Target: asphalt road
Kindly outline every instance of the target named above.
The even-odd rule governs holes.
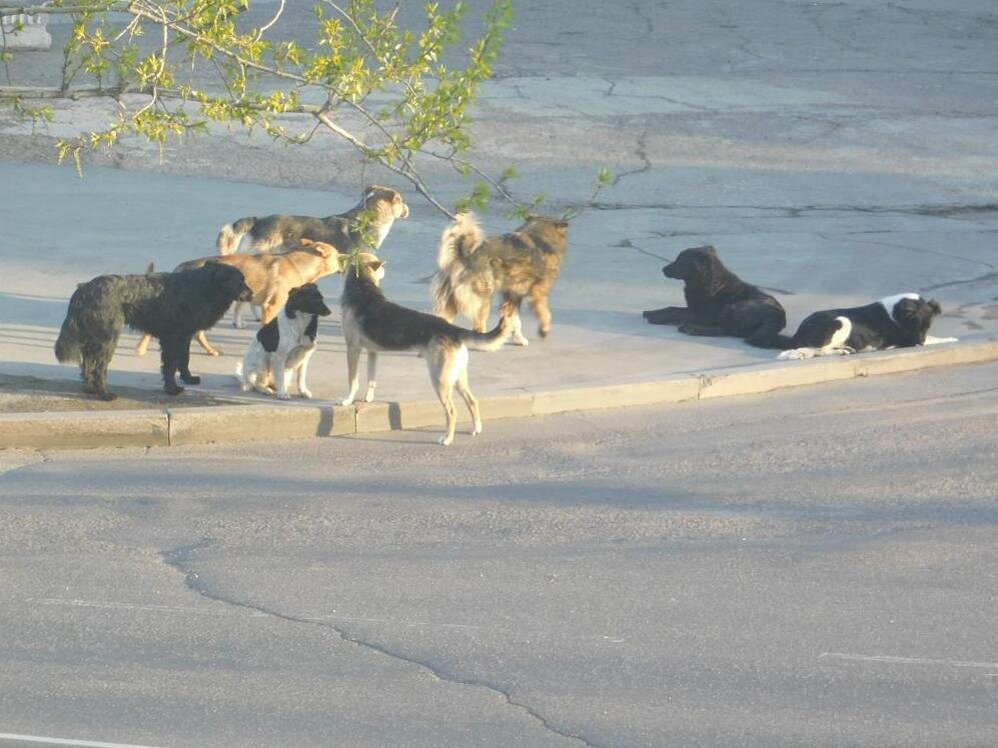
[[[149,746],[341,746],[996,745],[998,683],[995,464],[998,364],[864,380],[743,400],[488,423],[484,435],[446,451],[411,433],[258,445],[37,454],[0,451],[0,580],[0,746],[19,735]]]

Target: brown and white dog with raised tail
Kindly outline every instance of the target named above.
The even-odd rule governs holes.
[[[438,252],[438,271],[432,280],[431,293],[436,313],[450,322],[460,313],[469,319],[476,331],[485,332],[493,294],[502,293],[501,314],[511,316],[513,325],[512,342],[518,345],[528,345],[528,340],[523,336],[519,310],[522,300],[527,296],[539,323],[539,333],[543,339],[549,334],[551,326],[549,294],[558,276],[566,254],[568,221],[538,216],[531,217],[515,231],[498,236],[487,237],[472,214],[462,212],[442,234]]]

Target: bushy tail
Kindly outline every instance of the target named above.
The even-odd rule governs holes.
[[[244,217],[232,223],[224,225],[219,232],[216,243],[217,251],[219,255],[226,255],[233,254],[238,250],[242,237],[253,228],[256,222],[256,217]]]
[[[470,349],[491,352],[495,351],[502,347],[513,332],[514,326],[513,316],[504,314],[495,328],[489,332],[481,333],[469,330],[463,330],[462,340]]]
[[[74,297],[70,300],[69,309],[61,327],[54,349],[57,360],[62,363],[72,362],[76,363],[81,360],[81,351],[80,332],[73,303],[76,297],[74,292]]]
[[[443,231],[438,251],[438,268],[443,271],[452,267],[459,258],[466,259],[485,242],[485,235],[473,214],[468,212],[458,214],[453,223]]]
[[[455,218],[454,222],[443,231],[438,251],[438,271],[432,279],[430,291],[437,314],[449,319],[468,306],[461,288],[461,277],[465,269],[467,260],[484,242],[486,237],[472,213],[461,213]]]

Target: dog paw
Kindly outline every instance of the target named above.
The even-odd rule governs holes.
[[[106,392],[100,393],[100,397],[103,401],[110,402],[115,400],[118,396],[114,393],[105,391]]]
[[[514,336],[511,342],[515,345],[525,347],[529,345],[529,340],[521,335],[519,336]]]
[[[301,389],[300,392],[300,396],[305,399],[312,399],[313,396],[311,391],[307,389]]]
[[[369,390],[366,394],[364,398],[364,402],[369,403],[373,401],[375,397],[374,390]]]
[[[354,398],[342,398],[337,401],[337,404],[341,406],[351,406],[354,402]]]
[[[218,349],[213,349],[215,348],[212,349],[205,352],[210,356],[214,357],[218,357],[221,355],[221,351]]]
[[[438,439],[438,443],[443,446],[450,446],[453,441],[453,437],[448,435],[444,435]]]
[[[193,385],[197,385],[201,383],[201,377],[194,375],[187,376],[181,376],[182,381],[186,384]]]
[[[476,436],[481,434],[483,430],[483,426],[481,422],[479,422],[474,424],[472,428],[469,432],[471,436]]]
[[[167,387],[163,390],[168,394],[172,396],[176,396],[184,392],[184,387],[175,386],[173,387]]]
[[[281,400],[289,400],[291,399],[291,395],[289,393],[285,392],[280,392],[278,393],[277,394],[277,398]]]

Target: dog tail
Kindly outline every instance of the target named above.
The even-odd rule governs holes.
[[[60,332],[54,347],[55,356],[60,363],[75,362],[80,362],[82,353],[81,348],[81,335],[78,322],[76,302],[80,293],[79,287],[71,298],[66,316],[62,324]]]
[[[438,252],[437,264],[440,271],[445,271],[453,267],[455,263],[462,259],[467,259],[485,242],[485,235],[472,213],[467,212],[458,214],[454,221],[442,234]]]
[[[455,218],[454,222],[443,231],[438,251],[438,270],[431,282],[430,294],[434,302],[435,313],[447,319],[452,319],[458,312],[462,312],[473,305],[469,303],[462,279],[467,260],[486,241],[484,233],[471,213],[461,213]]]
[[[243,236],[247,233],[252,230],[257,220],[257,217],[244,217],[232,223],[226,224],[220,229],[216,242],[217,251],[219,255],[227,255],[234,254],[238,249]]]
[[[501,348],[512,333],[514,328],[514,321],[511,314],[505,314],[500,317],[497,326],[488,332],[482,333],[462,329],[462,340],[469,349],[492,352]]]

